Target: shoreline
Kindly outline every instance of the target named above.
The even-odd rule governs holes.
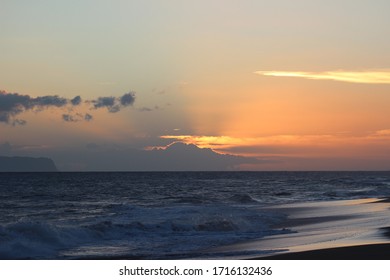
[[[220,247],[212,251],[221,253],[235,252],[238,257],[241,252],[253,252],[252,256],[246,257],[242,255],[242,259],[295,260],[355,260],[376,259],[381,260],[390,259],[390,198],[368,198],[364,199],[327,201],[296,203],[273,206],[266,208],[286,215],[287,219],[272,228],[286,230],[286,233],[267,236],[261,239]]]
[[[311,250],[298,252],[290,252],[272,255],[270,256],[254,258],[251,260],[390,260],[390,243],[382,243],[380,244],[366,244],[351,246],[331,248],[327,248],[315,250]]]

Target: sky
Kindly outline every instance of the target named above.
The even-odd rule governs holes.
[[[52,158],[61,171],[93,170],[95,161],[115,162],[118,154],[130,158],[136,153],[146,154],[164,150],[179,142],[209,149],[218,154],[246,157],[228,168],[236,170],[390,170],[390,16],[390,2],[386,0],[294,0],[236,0],[200,0],[196,1],[174,0],[80,0],[76,1],[46,0],[0,0],[0,155],[17,156],[43,156]],[[131,169],[128,161],[117,161],[113,166],[121,170]],[[175,161],[176,157],[168,153],[168,160]],[[142,168],[149,169],[146,160]]]

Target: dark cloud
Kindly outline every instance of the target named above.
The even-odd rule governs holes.
[[[115,113],[120,111],[123,107],[126,107],[134,104],[135,100],[135,93],[131,92],[129,92],[118,98],[112,96],[108,97],[99,97],[98,99],[90,101],[90,102],[94,104],[93,107],[94,109],[105,108],[111,113]]]
[[[90,142],[83,146],[71,149],[55,150],[51,150],[50,154],[62,171],[218,171],[237,170],[241,164],[263,164],[264,162],[257,159],[245,157],[218,154],[209,149],[202,149],[195,146],[177,143],[169,146],[166,150],[151,150],[147,151],[114,144],[101,144]],[[33,155],[42,156],[42,151],[32,150]]]
[[[126,106],[133,105],[133,104],[135,100],[135,94],[132,92],[130,92],[125,94],[120,98],[120,102],[122,106]]]
[[[80,105],[83,101],[81,97],[77,96],[72,99],[63,98],[56,95],[52,95],[33,97],[16,93],[9,93],[4,91],[0,91],[0,122],[9,124],[14,126],[19,125],[25,125],[27,121],[14,118],[25,111],[31,110],[40,111],[50,107],[62,108],[66,106],[70,111],[71,107]],[[107,97],[100,97],[95,100],[84,101],[84,103],[93,104],[93,109],[106,108],[111,113],[115,113],[126,107],[133,105],[135,101],[135,92],[129,92],[120,97],[115,97],[111,96]],[[62,119],[67,122],[74,122],[83,120],[88,121],[93,119],[92,115],[88,114],[83,114],[77,113],[76,115],[64,114],[62,115]]]
[[[68,104],[68,100],[64,98],[59,97],[55,95],[56,96],[44,96],[35,98],[31,98],[32,103],[31,101],[32,106],[44,107],[47,106],[62,107]]]
[[[78,113],[75,115],[67,114],[63,114],[62,117],[63,120],[67,122],[78,122],[84,120],[88,122],[92,120],[93,118],[93,116],[87,113],[84,115]]]
[[[8,93],[4,91],[0,91],[0,112],[8,112],[12,114],[17,114],[25,110],[32,109],[35,107],[50,107],[48,106],[62,107],[68,104],[68,100],[60,97],[56,95],[48,96],[44,96],[33,98],[27,95],[21,95],[17,93]]]
[[[31,98],[28,96],[24,95],[20,95],[16,93],[7,93],[3,91],[0,91],[0,122],[2,122],[9,123],[12,117],[24,111],[25,110],[30,109],[34,106],[31,102]]]
[[[91,121],[93,118],[93,116],[87,113],[86,113],[84,117],[84,120],[89,121]]]
[[[94,103],[94,107],[95,109],[100,108],[106,107],[109,108],[113,107],[115,104],[115,97],[111,97],[113,96],[109,97],[100,97],[96,100],[93,100],[92,103]]]
[[[13,117],[27,110],[36,109],[40,110],[47,107],[62,107],[68,104],[68,100],[64,98],[59,97],[55,95],[51,96],[43,96],[34,98],[27,95],[23,95],[16,93],[8,93],[4,91],[0,91],[0,122],[10,123],[10,121],[12,125],[22,125],[26,124],[26,121],[17,119],[13,120]]]
[[[76,122],[78,121],[77,117],[73,116],[69,114],[63,114],[62,117],[63,120],[67,122]]]
[[[252,146],[237,146],[226,148],[220,148],[222,149],[216,148],[221,152],[225,153],[240,154],[246,154],[268,156],[284,155],[284,156],[304,153],[307,154],[311,153],[314,154],[318,153],[318,147],[314,147],[309,145],[296,146],[280,145],[254,145]],[[332,148],[326,147],[321,147],[321,151],[327,151],[331,152]]]
[[[70,100],[71,104],[75,106],[79,105],[82,101],[81,97],[79,96],[78,96],[74,97],[74,98]]]
[[[153,107],[155,108],[145,107],[139,108],[138,111],[143,112],[150,112],[156,110],[160,110],[160,107],[156,105],[156,106]]]
[[[26,108],[27,109],[31,108],[33,106],[32,102],[32,98],[26,95],[21,95],[17,93],[8,93],[4,91],[0,91],[0,112],[5,112],[9,111],[16,112],[16,113],[22,111]]]

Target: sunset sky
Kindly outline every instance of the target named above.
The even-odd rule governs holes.
[[[390,170],[390,0],[274,0],[204,0],[193,1],[175,0],[88,0],[72,1],[50,0],[0,0],[0,155],[46,156],[53,158],[60,170],[88,170],[88,161],[83,155],[93,149],[113,149],[117,151],[162,149],[177,141],[212,149],[216,152],[256,158],[259,162],[238,165],[237,170]]]

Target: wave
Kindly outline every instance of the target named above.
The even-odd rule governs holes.
[[[279,214],[261,211],[256,209],[224,207],[198,207],[192,206],[177,208],[151,208],[130,207],[120,215],[91,220],[80,224],[58,224],[46,222],[36,222],[25,220],[0,226],[0,259],[44,259],[79,258],[94,258],[101,254],[115,256],[126,254],[127,257],[142,258],[164,258],[173,252],[180,255],[216,246],[282,232],[272,229],[272,225],[284,218]]]
[[[25,221],[22,221],[4,226],[0,226],[0,259],[21,259],[40,258],[45,259],[55,255],[58,249],[64,247],[69,240],[72,233],[64,228],[59,228],[53,225],[39,222]]]
[[[259,201],[255,199],[250,195],[248,194],[233,194],[235,195],[231,196],[229,200],[232,202],[241,203],[245,204],[246,203],[255,203]]]
[[[1,181],[0,208],[0,259],[38,259],[93,258],[100,255],[125,256],[129,258],[163,258],[174,253],[183,256],[215,246],[238,242],[282,232],[273,230],[273,226],[285,218],[279,214],[268,212],[261,208],[277,204],[312,201],[349,199],[390,196],[390,173],[330,172],[243,173],[239,172],[217,173],[204,173],[118,173],[113,176],[104,173],[84,174],[56,174],[56,181],[48,180],[46,175],[31,174],[21,181],[19,175],[6,174],[9,179]]]

